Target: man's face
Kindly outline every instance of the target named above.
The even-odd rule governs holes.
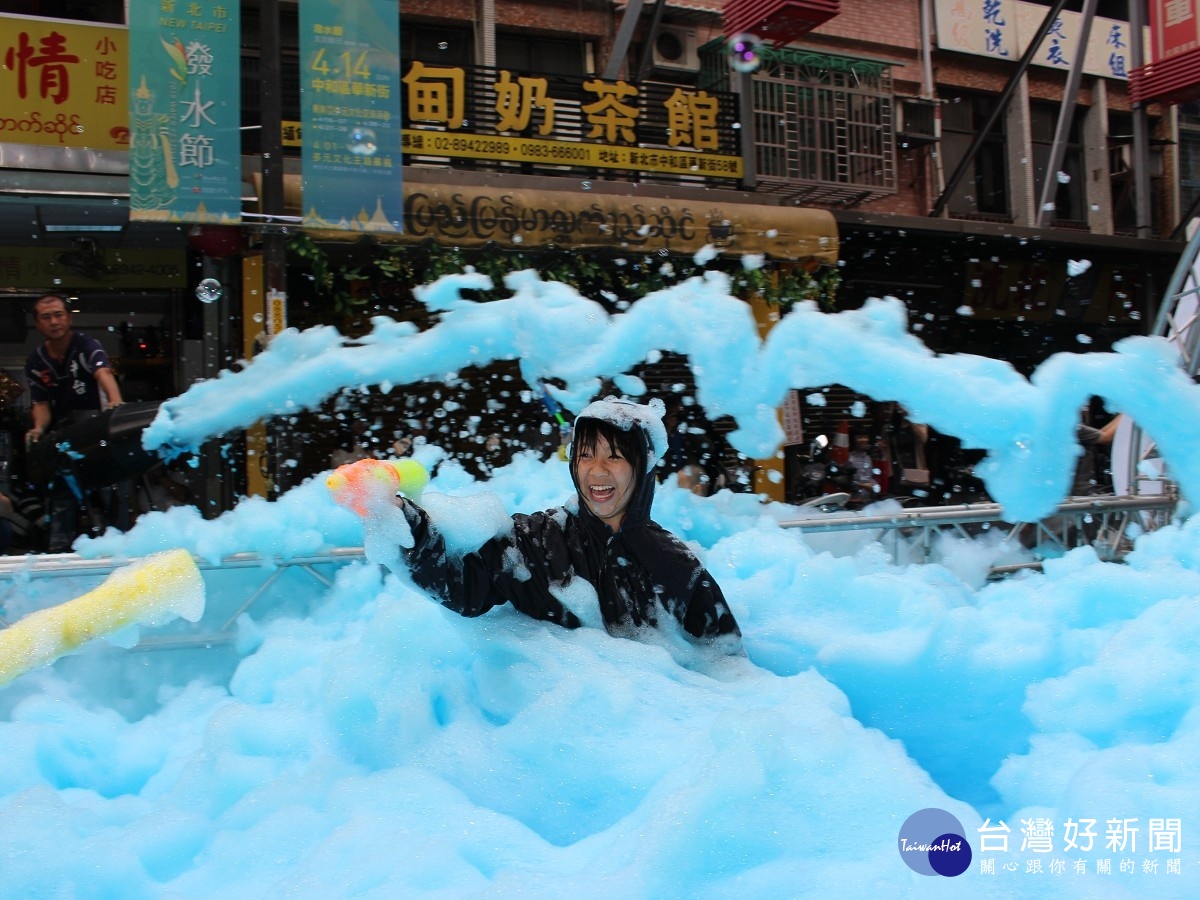
[[[35,307],[35,327],[48,341],[64,337],[71,329],[71,314],[62,299],[40,300]]]
[[[632,497],[636,479],[630,462],[620,455],[619,451],[611,447],[602,435],[598,435],[594,450],[580,450],[576,464],[576,476],[581,497],[591,512],[608,525],[614,532],[619,528]]]

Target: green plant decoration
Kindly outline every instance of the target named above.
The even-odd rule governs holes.
[[[728,273],[734,294],[744,300],[756,295],[785,315],[798,303],[813,301],[823,310],[835,311],[840,274],[834,267],[813,273],[796,264],[768,262],[759,268],[745,269],[739,259],[716,258],[702,265],[687,257],[672,258],[658,254],[619,256],[598,252],[582,252],[550,247],[528,253],[505,250],[493,245],[469,253],[429,241],[417,246],[361,241],[350,251],[340,244],[322,246],[303,233],[295,235],[287,245],[294,258],[307,266],[314,282],[318,305],[327,303],[333,313],[343,316],[359,313],[373,298],[370,286],[385,281],[399,281],[411,286],[428,283],[446,275],[464,272],[469,267],[491,278],[493,289],[476,293],[481,303],[508,295],[503,278],[512,272],[533,268],[541,278],[567,284],[583,295],[619,311],[643,296],[708,271],[718,270]],[[339,253],[331,253],[325,246],[337,247]]]

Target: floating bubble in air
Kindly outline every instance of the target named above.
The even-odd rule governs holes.
[[[763,41],[755,35],[744,33],[734,36],[729,40],[726,50],[730,66],[737,72],[748,73],[756,71],[762,62],[761,52]]]
[[[198,283],[195,288],[195,294],[198,300],[204,303],[209,304],[213,303],[220,299],[223,294],[223,286],[216,278],[205,278]]]
[[[350,132],[348,137],[347,148],[352,154],[363,156],[370,156],[375,154],[378,148],[376,132],[372,129],[364,126],[355,126]]]

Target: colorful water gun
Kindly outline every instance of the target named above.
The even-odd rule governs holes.
[[[181,549],[155,554],[112,572],[100,586],[77,598],[27,615],[0,632],[0,687],[34,668],[48,664],[94,639],[136,624],[161,624],[178,616],[193,622],[200,620],[205,606],[205,589],[201,575],[190,553]]]
[[[355,512],[361,517],[366,517],[381,507],[391,504],[397,493],[417,501],[429,481],[429,473],[420,462],[411,458],[384,460],[368,458],[341,466],[327,477],[326,486],[336,503]]]
[[[571,439],[571,425],[565,417],[559,404],[550,393],[544,381],[539,378],[538,383],[541,392],[541,399],[548,413],[554,418],[558,425],[560,433],[559,457],[566,460],[566,448]]]

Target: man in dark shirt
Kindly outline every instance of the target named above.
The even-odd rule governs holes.
[[[75,411],[99,411],[121,403],[121,395],[107,355],[98,340],[73,331],[71,313],[63,297],[47,294],[37,301],[34,308],[34,325],[46,340],[28,357],[25,370],[30,389],[33,426],[26,434],[27,444],[39,440],[48,429]]]
[[[1073,477],[1071,496],[1080,496],[1108,492],[1097,470],[1097,447],[1111,445],[1122,417],[1118,414],[1100,429],[1081,422],[1076,427],[1076,438],[1082,448],[1082,452],[1077,462]],[[1086,416],[1087,407],[1083,408]]]
[[[25,371],[30,390],[32,426],[26,434],[27,447],[40,440],[48,431],[76,413],[99,412],[122,402],[121,393],[106,353],[98,341],[86,335],[73,331],[71,312],[64,298],[57,295],[45,295],[34,304],[34,325],[45,340],[27,359]],[[59,488],[52,500],[49,552],[66,552],[76,535],[80,497]]]

